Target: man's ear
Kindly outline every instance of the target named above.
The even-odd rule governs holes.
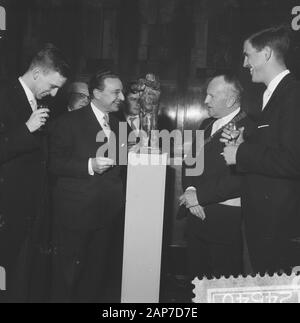
[[[32,75],[34,80],[37,80],[39,78],[41,71],[39,67],[35,67],[32,71]]]
[[[232,108],[235,103],[236,103],[236,99],[234,95],[230,95],[227,97],[226,104],[227,104],[227,108]]]
[[[266,61],[268,62],[272,56],[273,52],[272,48],[268,46],[267,46],[263,49]]]
[[[97,89],[95,89],[94,88],[93,93],[94,98],[99,99],[101,96],[101,90]]]

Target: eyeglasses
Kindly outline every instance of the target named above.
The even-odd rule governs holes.
[[[88,96],[84,94],[80,93],[73,92],[71,93],[75,95],[80,99],[86,99],[90,100],[90,96]]]

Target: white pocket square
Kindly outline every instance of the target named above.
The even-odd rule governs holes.
[[[271,125],[262,125],[258,126],[258,129],[263,128],[269,127]]]

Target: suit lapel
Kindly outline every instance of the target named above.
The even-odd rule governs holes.
[[[229,123],[233,122],[237,124],[237,126],[240,122],[240,121],[244,119],[247,115],[244,111],[240,111],[237,115],[222,127],[218,130],[211,136],[211,133],[214,121],[216,121],[216,119],[212,119],[212,120],[205,129],[204,138],[205,136],[205,145],[206,145],[216,140],[216,139],[219,140],[223,131],[223,130]]]
[[[293,75],[289,74],[283,78],[276,88],[267,104],[262,112],[264,114],[268,114],[272,109],[273,108],[277,106],[275,103],[285,91],[288,84],[291,79],[293,79]]]
[[[86,109],[86,114],[87,134],[88,138],[92,138],[88,140],[92,140],[93,141],[96,148],[96,150],[105,143],[97,142],[97,136],[99,132],[103,130],[90,105],[85,108],[82,109]],[[118,143],[119,137],[118,139],[119,129],[119,120],[112,115],[110,115],[109,118],[109,124],[112,132],[115,134],[116,142],[114,142],[112,136],[111,136],[109,141],[108,142],[108,146],[117,144],[116,145],[116,146],[111,148],[116,152],[116,160],[118,160]],[[102,157],[108,157],[108,155],[106,155]]]
[[[87,126],[87,131],[89,131],[91,133],[96,134],[103,129],[100,124],[93,111],[91,105],[89,105],[85,108],[86,110],[86,119],[88,127]]]
[[[200,130],[204,131],[204,138],[205,140],[209,138],[211,135],[212,129],[214,122],[218,119],[212,118],[210,118],[204,121],[202,127],[201,125]]]
[[[31,107],[29,103],[24,90],[19,81],[16,81],[13,86],[13,93],[14,91],[12,98],[14,101],[14,105],[18,116],[24,120],[28,120],[33,112]]]
[[[119,129],[119,122],[114,116],[110,114],[109,120],[109,124],[111,129],[115,134],[117,136]],[[122,121],[125,122],[127,121]]]
[[[131,126],[129,122],[128,122],[124,113],[122,112],[121,111],[122,117],[121,121],[123,121],[127,123],[127,130],[128,134],[132,131],[134,130]],[[141,127],[139,127],[139,131],[141,128]],[[141,122],[140,121],[140,126],[141,126]]]

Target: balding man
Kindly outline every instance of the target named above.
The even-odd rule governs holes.
[[[90,100],[89,99],[89,91],[87,83],[83,82],[73,82],[69,87],[68,91],[69,95],[68,107],[68,111],[72,111],[80,109],[88,105]]]
[[[234,275],[242,273],[242,251],[240,193],[240,177],[236,175],[235,169],[227,166],[221,154],[225,145],[219,141],[223,128],[230,124],[239,127],[244,126],[250,122],[245,113],[241,111],[240,103],[242,88],[239,82],[234,76],[226,75],[221,75],[212,79],[207,88],[207,94],[205,102],[208,107],[209,119],[205,120],[200,129],[204,131],[205,143],[204,148],[204,172],[198,176],[186,176],[187,165],[183,166],[183,188],[185,192],[179,201],[189,209],[188,222],[188,255],[189,273],[192,280],[195,276],[208,277],[224,275]]]

